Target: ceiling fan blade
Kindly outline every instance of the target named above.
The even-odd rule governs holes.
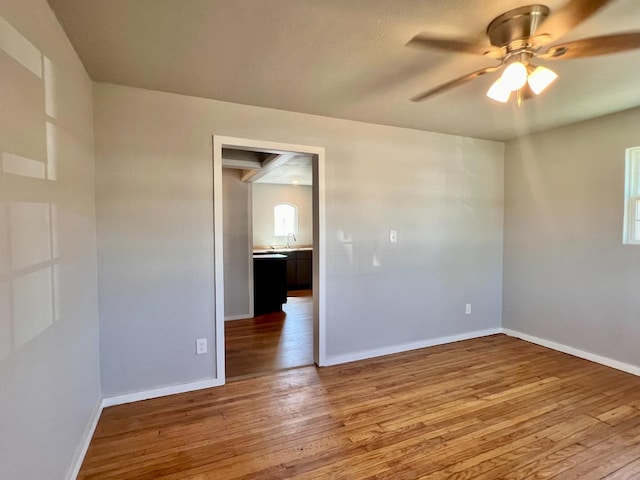
[[[566,4],[554,12],[536,29],[536,35],[547,35],[551,41],[557,40],[563,36],[569,31],[584,21],[601,8],[614,0],[571,0]]]
[[[484,55],[492,50],[491,47],[472,43],[461,40],[431,37],[424,32],[413,37],[406,45],[407,46],[417,47],[421,48],[425,47],[430,48],[435,48],[443,50],[468,53],[478,55]]]
[[[640,32],[630,32],[621,34],[609,35],[578,40],[557,45],[551,47],[544,53],[536,55],[538,58],[549,59],[562,59],[583,58],[616,53],[640,48]]]
[[[429,97],[446,91],[456,87],[474,79],[485,74],[494,72],[499,69],[502,65],[485,68],[468,74],[443,84],[439,85],[439,86],[413,97],[411,100],[415,102],[421,101]]]

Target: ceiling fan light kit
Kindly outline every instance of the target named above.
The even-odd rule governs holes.
[[[490,22],[486,32],[492,47],[459,40],[436,38],[423,33],[412,38],[407,45],[482,55],[499,60],[501,64],[476,71],[440,85],[414,97],[412,101],[420,101],[468,82],[482,75],[504,68],[503,73],[491,86],[487,92],[487,97],[506,104],[514,91],[518,103],[541,93],[559,77],[547,67],[533,65],[531,61],[536,58],[546,60],[581,58],[615,53],[640,48],[640,32],[630,32],[583,39],[546,47],[550,43],[556,41],[573,28],[594,14],[598,10],[614,0],[571,0],[552,14],[547,6],[538,4],[521,7],[503,13]]]
[[[501,77],[502,84],[511,91],[516,91],[523,87],[526,83],[528,75],[527,68],[523,62],[519,61],[512,62],[505,68]]]
[[[487,92],[487,96],[492,99],[499,102],[504,103],[508,102],[511,95],[511,90],[503,85],[502,84],[502,76],[495,81]]]
[[[505,104],[509,100],[511,92],[516,92],[522,89],[527,85],[533,94],[538,95],[544,91],[558,76],[555,72],[545,67],[532,65],[525,53],[509,63],[501,76],[492,85],[487,92],[487,96],[492,99]],[[521,98],[530,98],[527,96],[521,96]]]
[[[542,66],[536,66],[533,70],[528,77],[527,82],[532,91],[537,95],[538,95],[548,87],[552,83],[559,77],[554,71]]]

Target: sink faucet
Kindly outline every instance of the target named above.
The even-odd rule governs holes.
[[[287,245],[286,243],[287,248],[291,248],[290,239],[292,236],[295,243],[297,241],[296,237],[294,233],[289,233],[287,236]]]

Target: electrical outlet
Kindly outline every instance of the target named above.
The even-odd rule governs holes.
[[[393,243],[397,243],[397,231],[395,230],[390,230],[390,236],[389,234],[390,242]]]
[[[465,313],[466,315],[470,315],[471,313],[471,304],[469,303],[467,303],[465,309]]]
[[[196,353],[197,355],[206,354],[207,352],[207,340],[206,338],[196,339]]]

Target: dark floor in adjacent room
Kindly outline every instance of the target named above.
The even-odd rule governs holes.
[[[226,366],[226,380],[274,371],[313,364],[313,303],[311,290],[288,291],[288,299],[281,312],[267,314],[248,319],[225,322]]]

